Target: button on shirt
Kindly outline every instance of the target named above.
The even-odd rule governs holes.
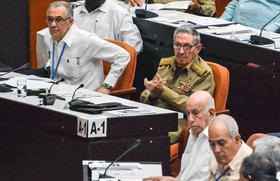
[[[208,140],[208,127],[204,129],[202,133],[201,132],[197,138],[195,138],[192,134],[190,129],[190,134],[185,151],[184,151],[181,162],[181,169],[179,175],[176,177],[181,181],[206,181],[209,179],[210,161],[213,156]]]
[[[139,53],[142,49],[142,44],[143,44],[140,33],[138,29],[135,24],[133,24],[132,18],[128,11],[124,9],[110,0],[106,0],[105,3],[98,8],[93,11],[89,13],[85,7],[85,4],[82,5],[74,9],[74,23],[80,28],[90,32],[96,33],[100,37],[104,39],[111,39],[121,41],[126,43],[130,45],[135,48],[136,52]]]
[[[50,54],[46,67],[50,66],[52,71],[53,42],[55,44],[54,53],[54,69],[56,68],[58,60],[63,48],[64,44],[66,43],[65,49],[55,75],[54,80],[58,80],[64,78],[66,83],[77,86],[84,84],[87,89],[96,90],[100,86],[103,81],[108,84],[114,87],[119,77],[125,68],[130,59],[129,54],[125,50],[118,46],[99,38],[98,36],[92,33],[82,30],[78,28],[73,24],[69,30],[65,35],[62,40],[58,43],[51,38],[49,38],[48,47]],[[105,60],[112,63],[110,71],[105,80],[104,81],[103,64],[103,60]]]
[[[278,0],[232,0],[228,5],[221,18],[230,21],[258,29],[260,29],[275,16],[280,12],[280,1]],[[264,28],[268,31],[274,32],[280,29],[280,16],[279,16]]]

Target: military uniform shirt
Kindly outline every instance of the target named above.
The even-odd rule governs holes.
[[[186,107],[185,105],[188,98],[193,92],[203,90],[209,92],[212,96],[214,92],[215,84],[211,68],[198,56],[192,61],[192,62],[182,69],[175,74],[176,68],[175,57],[165,58],[161,60],[157,71],[161,78],[167,82],[166,87],[159,98],[154,100],[150,100],[149,95],[150,97],[150,91],[146,89],[142,93],[140,97],[140,101],[149,104],[156,106],[173,110],[181,112],[186,113],[185,109]]]

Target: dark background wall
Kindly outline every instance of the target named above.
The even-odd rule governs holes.
[[[14,67],[18,66],[28,61],[29,61],[29,27],[28,2],[30,1],[24,0],[1,0],[0,3],[0,62],[9,66]]]

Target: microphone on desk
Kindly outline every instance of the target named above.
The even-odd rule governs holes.
[[[1,74],[0,77],[1,77],[10,73],[13,72],[27,68],[31,67],[30,66],[30,63],[27,63],[21,66],[16,68],[4,73],[5,74]],[[8,78],[0,78],[0,80],[8,80]]]
[[[136,9],[135,12],[137,18],[151,18],[158,17],[158,14],[155,13],[147,10],[147,8],[148,0],[145,0],[145,9]]]
[[[71,99],[72,101],[74,99],[76,91],[81,88],[84,87],[84,84],[80,84],[82,85],[79,85],[79,87],[75,89],[75,90]]]
[[[260,32],[260,35],[251,35],[250,38],[250,42],[251,44],[260,45],[272,44],[275,43],[274,41],[268,38],[262,37],[262,33],[265,27],[270,23],[277,17],[280,15],[280,13],[279,13],[275,16],[263,26]]]
[[[107,176],[106,173],[109,168],[116,162],[118,161],[128,153],[139,146],[140,146],[142,141],[140,140],[142,139],[137,139],[133,144],[133,145],[128,148],[130,149],[128,149],[123,153],[116,159],[110,163],[107,167],[104,172],[104,174],[101,174],[99,178],[112,178],[111,176]]]
[[[63,78],[55,82],[51,85],[49,89],[49,93],[51,93],[51,90],[54,85],[64,81],[66,80]]]

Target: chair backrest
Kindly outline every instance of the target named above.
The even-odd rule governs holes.
[[[122,42],[115,40],[106,40],[117,45],[121,47],[127,51],[130,55],[130,62],[129,62],[121,76],[119,78],[117,83],[112,91],[126,89],[131,88],[133,85],[133,83],[135,75],[137,60],[137,55],[135,50],[134,47],[131,46],[123,42]],[[104,77],[106,77],[109,72],[111,67],[111,63],[104,61],[103,60],[104,72]]]
[[[220,17],[223,13],[225,9],[225,8],[228,4],[228,3],[232,1],[233,0],[215,0],[216,10],[216,17]]]
[[[248,138],[248,139],[246,143],[246,144],[252,148],[253,149],[254,149],[253,144],[253,143],[256,139],[268,136],[267,134],[260,133],[256,133],[252,135]]]
[[[229,74],[229,72],[227,68],[223,66],[213,62],[205,61],[212,70],[214,78],[215,84],[215,88],[213,98],[214,96],[216,112],[219,112],[225,110],[228,94],[230,77]]]

